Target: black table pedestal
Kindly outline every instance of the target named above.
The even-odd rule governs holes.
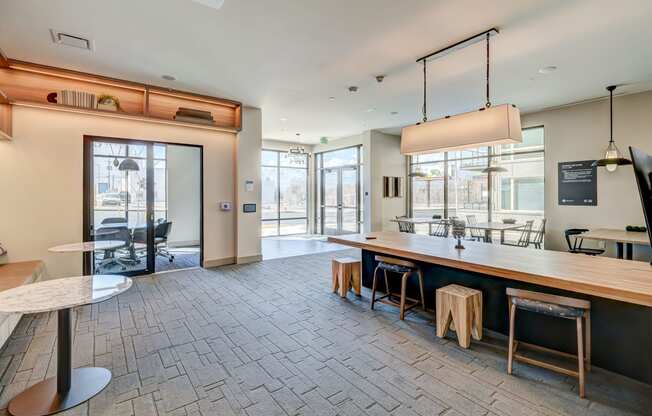
[[[72,369],[72,346],[71,309],[58,310],[57,376],[45,380],[34,385],[13,398],[9,404],[8,410],[12,416],[42,416],[57,413],[81,404],[101,392],[109,383],[111,379],[111,372],[104,368],[91,367]]]

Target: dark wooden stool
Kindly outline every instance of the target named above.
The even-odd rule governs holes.
[[[591,354],[591,329],[590,310],[591,306],[589,301],[566,297],[510,288],[507,288],[507,292],[509,308],[509,321],[508,374],[512,374],[513,361],[515,360],[544,368],[579,379],[579,396],[583,398],[585,394],[585,369],[590,372]],[[573,358],[577,357],[578,363],[578,371],[570,370],[566,368],[524,356],[517,353],[518,343],[514,338],[515,317],[517,308],[519,309],[561,318],[575,320],[577,331],[577,356],[535,345],[522,343],[530,348]]]
[[[400,319],[404,320],[405,312],[420,304],[425,310],[423,280],[421,269],[414,263],[404,260],[376,255],[375,260],[379,262],[374,271],[372,289],[371,309],[373,310],[375,301],[379,301],[399,308],[400,312]],[[419,282],[421,301],[406,297],[406,287],[409,276],[415,272],[417,273]],[[389,284],[388,271],[394,275],[401,274],[401,293],[392,293],[389,288]],[[376,299],[375,295],[377,286],[378,274],[379,269],[383,271],[384,275],[386,294]],[[392,298],[399,298],[398,302]],[[411,302],[406,304],[406,300]]]

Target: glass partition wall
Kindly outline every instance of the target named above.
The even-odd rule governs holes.
[[[544,213],[544,127],[523,129],[523,143],[502,145],[457,151],[427,154],[411,157],[410,164],[411,194],[410,203],[411,217],[429,217],[439,215],[445,218],[454,217],[466,220],[468,215],[474,215],[478,222],[493,221],[500,221],[504,218],[513,218],[520,222],[543,219]],[[427,233],[428,226],[417,226],[416,232]],[[502,169],[486,172],[489,166]]]
[[[261,162],[262,204],[262,218],[261,233],[262,237],[269,236],[289,235],[296,234],[306,234],[308,230],[308,154],[292,154],[284,151],[268,150],[263,150]]]

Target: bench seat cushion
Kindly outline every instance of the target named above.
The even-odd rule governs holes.
[[[379,262],[378,265],[379,268],[388,271],[398,273],[405,273],[413,271],[413,269],[405,266],[394,264],[387,263],[383,262]]]
[[[583,309],[559,305],[535,300],[513,297],[512,302],[517,308],[529,311],[562,318],[575,318],[583,316],[584,312]]]

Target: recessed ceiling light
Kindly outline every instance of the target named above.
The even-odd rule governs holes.
[[[369,108],[365,110],[364,111],[364,112],[369,113],[374,112],[375,110],[375,108]]]
[[[197,3],[203,5],[207,7],[219,10],[223,5],[224,4],[224,0],[191,0]]]
[[[547,66],[539,69],[538,72],[541,74],[549,74],[555,71],[558,68],[555,66]]]
[[[389,114],[393,115],[397,115],[399,113],[397,111],[393,111]]]
[[[288,119],[284,117],[279,119],[281,120],[279,121],[283,122],[287,122]]]
[[[334,96],[330,96],[329,99],[330,101],[334,101],[335,99],[335,97]]]
[[[162,75],[162,79],[169,81],[174,81],[177,79],[173,76],[169,75]]]

